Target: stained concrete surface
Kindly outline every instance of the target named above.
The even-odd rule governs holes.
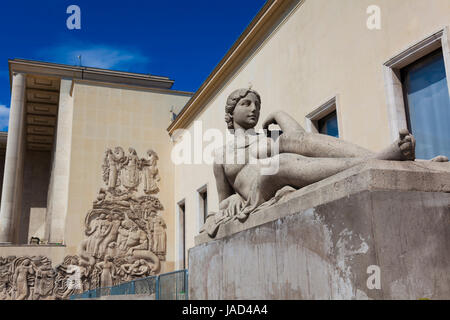
[[[189,251],[189,299],[422,299],[450,299],[450,192],[450,183],[448,167],[425,164],[396,164],[389,169],[376,161],[370,165],[332,177],[307,190],[298,190],[296,196],[285,203],[261,212],[260,222],[273,217],[272,221],[264,222],[258,225],[244,226],[241,230],[208,242],[201,243]],[[373,273],[368,271],[370,266],[379,266],[381,289],[370,289],[367,284],[369,278]]]

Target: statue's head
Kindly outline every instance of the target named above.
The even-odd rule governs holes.
[[[154,150],[150,149],[147,152],[148,157],[153,160],[155,161],[160,159],[159,158],[157,154]]]
[[[131,155],[137,155],[137,153],[135,149],[131,147],[130,146],[128,150]]]
[[[114,242],[110,242],[107,247],[111,249],[117,248],[115,247],[117,246],[116,242],[112,241]]]
[[[130,220],[124,220],[121,222],[121,226],[126,229],[130,229],[132,226],[132,224]]]
[[[232,92],[228,97],[225,109],[225,120],[229,130],[235,130],[241,128],[247,130],[255,127],[259,119],[261,100],[260,95],[255,91],[249,88],[245,88],[241,89],[238,89]]]

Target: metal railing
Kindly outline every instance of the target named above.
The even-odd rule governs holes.
[[[90,290],[82,293],[70,296],[70,300],[99,298],[103,296],[120,295],[154,295],[155,300],[188,300],[188,270],[186,269],[135,280],[110,287],[99,288]]]

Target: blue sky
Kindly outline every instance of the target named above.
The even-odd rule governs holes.
[[[82,65],[109,69],[166,76],[176,81],[172,89],[195,92],[264,4],[266,0],[203,0],[145,1],[129,0],[125,1],[83,0],[64,1],[60,0],[41,1],[3,1],[1,5],[0,18],[0,40],[2,44],[0,52],[0,130],[7,130],[10,99],[10,88],[8,66],[8,59],[19,58],[44,61],[74,65],[78,65],[77,55],[82,54]],[[66,20],[70,15],[65,12],[69,5],[78,5],[81,10],[81,30],[69,30],[66,26]]]

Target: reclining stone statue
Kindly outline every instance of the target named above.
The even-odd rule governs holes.
[[[274,112],[267,117],[262,126],[264,130],[268,130],[270,125],[278,125],[282,132],[276,140],[271,137],[257,133],[255,129],[260,113],[261,99],[259,94],[251,89],[237,89],[229,95],[225,109],[225,120],[229,129],[234,135],[234,140],[228,143],[216,154],[213,168],[219,197],[219,212],[209,215],[200,233],[206,232],[210,237],[215,237],[220,225],[228,221],[236,219],[243,222],[253,213],[281,201],[291,192],[319,181],[371,159],[398,161],[415,161],[415,139],[406,129],[400,130],[398,140],[380,152],[376,153],[338,138],[322,134],[306,132],[297,121],[283,111]],[[277,162],[277,171],[270,174],[262,174],[263,162],[267,164],[267,160]],[[440,156],[431,160],[443,162],[448,161],[446,157]],[[228,161],[238,158],[238,154],[244,154],[243,161]]]

